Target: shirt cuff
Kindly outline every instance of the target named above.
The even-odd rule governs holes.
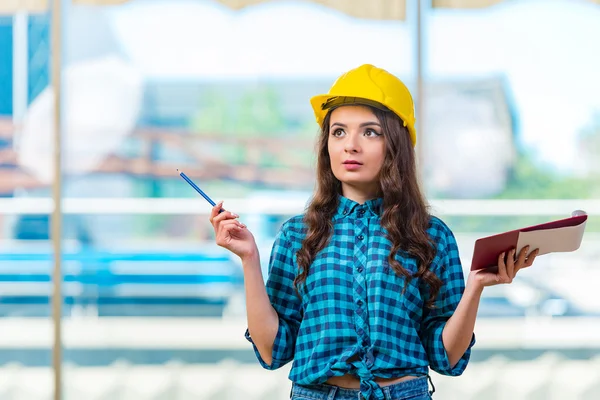
[[[285,324],[284,325],[280,319],[279,326],[276,337],[274,341],[272,355],[272,363],[269,365],[264,361],[252,339],[248,329],[246,329],[244,336],[252,344],[255,355],[262,367],[268,370],[275,370],[287,364],[293,357],[293,343],[288,343],[290,336],[287,331]]]
[[[475,335],[473,332],[470,344],[465,352],[454,367],[451,367],[445,347],[444,347],[442,334],[445,324],[441,324],[433,330],[428,350],[431,366],[434,371],[443,375],[454,376],[458,376],[462,374],[466,368],[470,359],[471,349],[476,342]]]

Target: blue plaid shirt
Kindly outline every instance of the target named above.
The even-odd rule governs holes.
[[[253,348],[260,363],[266,369],[278,369],[293,359],[289,378],[298,384],[319,384],[331,377],[349,373],[358,377],[361,383],[361,392],[366,399],[383,399],[383,393],[374,377],[390,378],[408,375],[427,375],[429,367],[440,374],[456,376],[461,374],[466,368],[475,339],[474,335],[468,349],[455,366],[450,365],[442,340],[442,332],[446,322],[456,309],[464,290],[464,279],[456,241],[452,232],[440,219],[432,216],[428,232],[437,245],[437,254],[430,268],[443,282],[433,310],[427,309],[423,303],[430,287],[420,279],[413,278],[402,295],[405,279],[394,272],[387,260],[392,244],[385,236],[380,217],[382,199],[370,200],[361,205],[340,195],[338,211],[333,218],[334,233],[328,246],[316,255],[306,281],[307,294],[297,297],[292,283],[297,272],[296,254],[307,231],[301,215],[291,218],[283,224],[273,245],[266,288],[271,302],[279,317],[279,328],[274,342],[271,366],[265,363],[254,344]],[[417,261],[405,252],[399,251],[396,257],[399,262],[412,273],[417,272]],[[246,338],[252,343],[250,335],[246,330]]]

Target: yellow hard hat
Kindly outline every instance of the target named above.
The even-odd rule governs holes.
[[[395,113],[403,122],[409,131],[413,146],[416,146],[415,116],[413,99],[408,89],[402,81],[387,71],[369,64],[364,64],[341,75],[334,83],[327,94],[313,96],[310,101],[313,108],[317,123],[321,125],[327,113],[330,109],[338,106],[355,104],[368,105],[378,108],[388,109]]]

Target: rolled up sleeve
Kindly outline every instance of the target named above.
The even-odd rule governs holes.
[[[295,344],[302,317],[301,312],[301,302],[294,289],[293,285],[296,269],[290,243],[287,236],[284,225],[278,233],[271,251],[266,288],[267,294],[273,307],[277,312],[279,319],[279,325],[276,337],[273,344],[272,361],[270,365],[263,360],[247,329],[245,333],[246,339],[252,343],[255,354],[261,366],[266,369],[273,370],[280,368],[292,360],[294,356]]]
[[[461,375],[467,367],[471,353],[471,349],[475,343],[475,333],[473,335],[469,346],[457,364],[451,366],[443,342],[442,333],[446,323],[456,309],[462,297],[465,287],[464,277],[457,244],[454,235],[447,226],[441,223],[436,240],[438,240],[438,252],[432,264],[432,270],[442,281],[442,285],[436,299],[434,309],[425,309],[421,327],[421,339],[427,353],[430,366],[433,370],[443,375],[456,376]],[[421,289],[428,292],[428,286]]]

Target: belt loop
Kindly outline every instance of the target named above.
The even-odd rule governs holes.
[[[428,380],[431,385],[432,389],[433,390],[429,391],[429,395],[432,396],[435,392],[435,387],[431,378],[430,374],[427,374],[427,376]]]
[[[384,386],[380,389],[382,389],[384,396],[384,400],[393,400],[392,395],[392,388],[391,390],[390,386]]]
[[[338,387],[334,385],[332,385],[328,395],[327,398],[327,400],[334,400],[336,392],[337,392]]]

